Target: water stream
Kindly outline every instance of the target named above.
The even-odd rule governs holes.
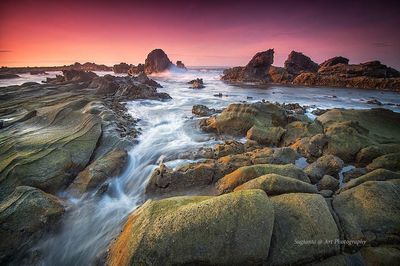
[[[138,139],[138,143],[129,152],[128,164],[122,175],[111,180],[108,193],[98,196],[93,195],[84,199],[68,199],[69,210],[63,219],[63,224],[60,232],[47,238],[36,248],[43,251],[45,255],[43,259],[43,265],[89,265],[99,260],[110,242],[120,231],[127,216],[144,201],[144,192],[150,173],[158,164],[160,160],[164,160],[169,167],[176,167],[191,161],[179,157],[181,153],[207,146],[214,146],[218,141],[212,135],[203,133],[196,126],[196,120],[191,113],[192,105],[201,104],[214,108],[220,109],[232,102],[248,101],[255,102],[263,99],[273,102],[297,103],[322,108],[344,107],[349,108],[371,108],[376,106],[367,104],[366,99],[375,98],[387,105],[381,106],[399,112],[400,98],[398,93],[363,90],[319,88],[296,88],[273,86],[262,88],[255,88],[251,86],[234,86],[223,83],[218,79],[223,71],[214,69],[192,69],[185,73],[169,73],[153,77],[164,87],[158,90],[171,94],[172,100],[163,102],[150,100],[135,101],[126,103],[129,113],[136,118],[140,118],[139,126],[143,130]],[[187,82],[198,77],[204,79],[206,88],[198,90],[190,89]],[[0,86],[12,84],[1,81]],[[220,97],[213,96],[220,93],[224,96]],[[30,79],[24,76],[24,82]],[[14,80],[16,85],[20,81]]]

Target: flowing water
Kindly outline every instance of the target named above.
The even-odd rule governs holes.
[[[337,107],[366,109],[376,107],[365,102],[369,99],[376,99],[383,103],[383,107],[399,112],[400,98],[398,93],[367,90],[343,89],[270,86],[262,88],[257,88],[251,85],[235,86],[224,83],[219,80],[222,71],[217,69],[192,69],[184,73],[168,73],[152,77],[164,87],[158,90],[169,93],[173,99],[165,102],[146,100],[135,101],[126,103],[129,112],[133,117],[141,119],[139,123],[143,133],[138,137],[138,143],[129,152],[128,164],[122,175],[111,180],[108,192],[100,196],[90,195],[83,199],[66,198],[69,204],[69,210],[63,218],[63,225],[59,232],[43,240],[37,248],[44,252],[43,265],[89,265],[99,260],[110,242],[120,231],[128,215],[144,201],[144,191],[150,174],[162,160],[170,167],[176,167],[191,161],[184,159],[180,159],[180,154],[207,146],[213,146],[219,141],[209,134],[202,133],[196,126],[196,120],[191,113],[192,105],[201,104],[214,108],[220,109],[233,102],[256,102],[264,99],[273,102],[297,103],[315,108],[330,108]],[[0,86],[19,84],[28,81],[42,81],[36,76],[30,80],[27,74],[22,80],[18,79],[4,81],[0,81]],[[206,88],[198,90],[190,89],[187,82],[195,78],[203,78]],[[97,72],[103,76],[107,72]],[[222,97],[216,97],[215,94],[222,94]]]

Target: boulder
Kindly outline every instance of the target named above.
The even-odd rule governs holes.
[[[319,65],[320,68],[333,66],[339,64],[346,64],[346,66],[349,62],[349,59],[346,58],[341,56],[337,56],[329,59],[325,61]]]
[[[400,148],[400,144],[376,144],[378,145],[373,145],[362,149],[357,153],[356,160],[357,164],[364,166],[370,163],[376,158],[386,154],[399,152]]]
[[[374,159],[371,163],[366,166],[367,170],[370,171],[377,169],[382,168],[393,171],[400,171],[400,152],[396,152],[398,153],[392,153],[380,156],[380,157]]]
[[[130,69],[132,66],[132,65],[122,62],[123,63],[115,64],[113,67],[113,72],[117,74],[127,74]]]
[[[363,175],[367,174],[367,172],[368,172],[366,168],[352,168],[354,169],[350,169],[350,170],[343,173],[343,182],[347,183],[348,182],[353,179],[357,178]]]
[[[317,184],[318,190],[327,190],[336,191],[339,187],[339,180],[329,175],[324,175],[321,179]]]
[[[292,51],[288,56],[287,60],[284,62],[284,66],[287,71],[292,74],[297,75],[301,73],[302,72],[317,72],[319,67],[319,66],[308,57],[301,53],[300,52]]]
[[[399,246],[380,246],[376,247],[365,247],[360,250],[360,253],[362,257],[365,264],[365,265],[370,266],[377,265],[381,266],[388,265],[397,265],[400,260],[400,251],[398,247]]]
[[[166,54],[162,49],[155,49],[149,53],[145,61],[144,70],[145,73],[148,74],[163,72],[167,70],[173,65],[172,63]]]
[[[246,104],[231,104],[226,108],[223,111],[220,115],[206,119],[200,122],[200,126],[204,131],[239,136],[244,136],[249,129],[254,126],[257,126],[261,128],[269,127],[284,126],[287,124],[287,119],[285,110],[279,106],[269,103],[260,103]]]
[[[400,179],[400,173],[398,173],[383,169],[377,169],[372,171],[361,176],[351,180],[343,186],[340,190],[341,191],[347,190],[357,186],[368,181],[385,181],[393,179]]]
[[[177,61],[176,63],[176,67],[184,70],[188,70],[187,69],[183,62],[181,61]]]
[[[301,192],[304,193],[318,193],[316,187],[310,184],[293,178],[275,174],[268,174],[256,178],[236,187],[234,191],[244,190],[251,189],[260,189],[266,192],[268,196],[280,195],[281,194]]]
[[[291,265],[314,261],[320,258],[334,255],[339,252],[339,245],[335,243],[335,239],[339,239],[339,232],[334,219],[325,200],[321,195],[304,193],[292,193],[271,197],[273,203],[275,214],[275,218],[270,251],[266,265]]]
[[[84,193],[90,190],[92,190],[98,187],[108,179],[116,176],[120,174],[127,160],[127,152],[123,150],[115,150],[110,152],[101,158],[96,160],[90,164],[81,172],[79,174],[68,188],[69,193],[76,197],[80,197]]]
[[[206,265],[259,264],[268,256],[274,219],[274,212],[271,202],[264,192],[260,190],[245,190],[217,197],[208,197],[192,196],[169,198],[157,201],[148,201],[140,208],[130,215],[121,233],[110,247],[106,265],[192,265],[199,264]]]
[[[197,116],[203,117],[206,116],[210,116],[216,112],[216,110],[212,108],[213,109],[208,108],[207,106],[201,105],[194,105],[192,108],[192,113]]]
[[[292,164],[281,165],[265,164],[258,164],[260,165],[245,166],[241,167],[217,181],[216,186],[217,190],[221,193],[226,193],[231,191],[238,186],[251,180],[257,177],[268,174],[277,174],[289,177],[305,182],[310,183],[310,182],[306,174],[300,169]]]
[[[332,205],[340,221],[344,234],[346,240],[365,240],[370,245],[374,245],[378,243],[388,243],[395,242],[400,240],[399,234],[400,230],[400,209],[398,203],[400,188],[400,179],[395,179],[386,181],[369,181],[347,190],[341,192],[333,198]]]
[[[314,162],[308,165],[304,170],[305,173],[309,176],[312,183],[316,183],[325,175],[329,175],[338,176],[339,171],[343,168],[344,164],[344,162],[339,158],[333,155],[326,155],[321,157]]]
[[[300,139],[306,137],[311,137],[317,134],[322,133],[323,133],[323,129],[321,125],[319,123],[313,122],[308,122],[294,121],[296,122],[289,123],[286,127],[286,131],[283,137],[283,145],[286,146],[293,144]]]
[[[198,89],[205,88],[203,81],[203,79],[198,78],[193,80],[192,80],[187,83],[192,85],[190,86],[195,89]]]
[[[253,126],[247,131],[246,136],[247,139],[256,141],[260,144],[267,145],[272,145],[277,146],[279,143],[283,134],[285,133],[285,129],[281,127],[265,127]]]
[[[302,155],[307,158],[314,160],[322,155],[325,147],[328,142],[328,137],[324,134],[317,134],[311,137],[306,137],[299,139],[293,144],[290,146]]]
[[[20,261],[24,258],[29,249],[35,246],[37,242],[45,233],[50,231],[55,228],[64,212],[64,207],[59,199],[36,188],[25,186],[19,186],[7,197],[0,203],[0,240],[0,264],[4,265],[13,264],[18,265]]]

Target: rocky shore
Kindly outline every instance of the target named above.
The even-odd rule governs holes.
[[[307,118],[302,107],[297,105],[283,105],[262,102],[251,104],[243,103],[230,105],[220,113],[201,119],[199,125],[202,130],[226,137],[225,143],[187,155],[191,159],[202,158],[200,162],[193,163],[174,169],[162,164],[151,175],[146,191],[149,200],[129,216],[121,233],[111,245],[105,260],[107,265],[185,265],[190,264],[213,265],[355,265],[373,265],[378,261],[389,266],[400,259],[400,210],[398,206],[400,187],[400,126],[400,114],[383,109],[359,110],[331,109],[318,116],[314,121]],[[191,191],[195,191],[206,196],[185,196]],[[197,114],[199,109],[210,111],[206,107],[196,106],[192,110]],[[345,165],[355,166],[350,172],[343,171]],[[308,160],[305,166],[298,165],[302,158]],[[235,137],[248,139],[245,143],[236,141]],[[211,115],[203,111],[201,115]]]
[[[315,112],[315,120],[307,117],[307,108],[296,103],[284,104],[263,102],[237,102],[220,109],[194,104],[190,120],[200,131],[221,142],[215,145],[164,156],[156,169],[151,168],[147,183],[142,184],[143,204],[121,221],[122,227],[108,245],[108,249],[99,252],[92,263],[98,265],[377,265],[396,265],[400,258],[400,114],[383,108],[360,110],[336,108]],[[1,87],[0,95],[0,240],[0,261],[0,265],[41,265],[43,254],[33,248],[46,236],[57,233],[65,216],[70,210],[70,200],[97,197],[108,193],[110,180],[124,172],[129,159],[127,152],[136,143],[138,118],[128,115],[124,102],[146,99],[165,101],[171,99],[169,94],[156,90],[162,86],[145,74],[156,73],[174,66],[162,50],[153,50],[141,66],[119,65],[128,75],[121,77],[106,75],[101,77],[92,72],[74,69],[64,70],[62,75],[49,79],[43,84],[30,82],[19,86]],[[386,75],[397,75],[394,70],[375,64],[352,66],[345,57],[328,60],[319,66],[302,54],[292,53],[284,68],[273,67],[273,49],[256,55],[247,66],[226,71],[224,79],[235,81],[269,82],[280,75],[280,83],[291,82],[308,73],[319,74],[323,69],[344,67],[353,73],[355,68],[366,74],[374,66],[379,73],[384,68]],[[182,85],[187,89],[204,87],[202,78],[198,78]],[[191,161],[177,167],[171,166],[166,162],[178,159]]]
[[[319,65],[311,60],[309,57],[299,52],[292,51],[285,62],[283,67],[279,67],[273,66],[274,49],[270,49],[266,51],[257,53],[249,62],[245,67],[236,67],[225,70],[221,79],[226,81],[235,82],[253,82],[266,84],[270,83],[275,84],[288,84],[306,86],[316,86],[331,87],[354,88],[376,89],[396,91],[400,91],[400,73],[396,70],[380,63],[379,61],[373,61],[360,64],[349,64],[349,59],[340,56],[329,59]]]

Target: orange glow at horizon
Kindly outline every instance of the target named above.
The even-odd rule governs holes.
[[[168,5],[154,3],[153,6],[137,1],[133,4],[129,2],[90,2],[85,4],[72,1],[66,4],[53,1],[5,1],[0,4],[0,66],[49,66],[89,62],[110,65],[122,62],[135,64],[143,63],[146,56],[152,49],[161,48],[167,53],[172,61],[182,60],[187,66],[224,66],[245,65],[256,52],[274,48],[275,54],[274,65],[281,66],[292,49],[302,52],[318,63],[337,55],[348,57],[351,63],[379,60],[392,67],[400,68],[400,35],[392,32],[399,20],[382,13],[383,20],[371,24],[360,20],[355,13],[348,24],[344,22],[336,23],[324,12],[324,6],[314,10],[297,7],[294,1],[287,1],[286,5],[270,6],[266,12],[258,12],[256,7],[241,6],[233,4],[229,6],[225,4],[204,6],[195,4],[182,7],[182,1],[173,1]],[[344,16],[350,12],[344,9]]]

